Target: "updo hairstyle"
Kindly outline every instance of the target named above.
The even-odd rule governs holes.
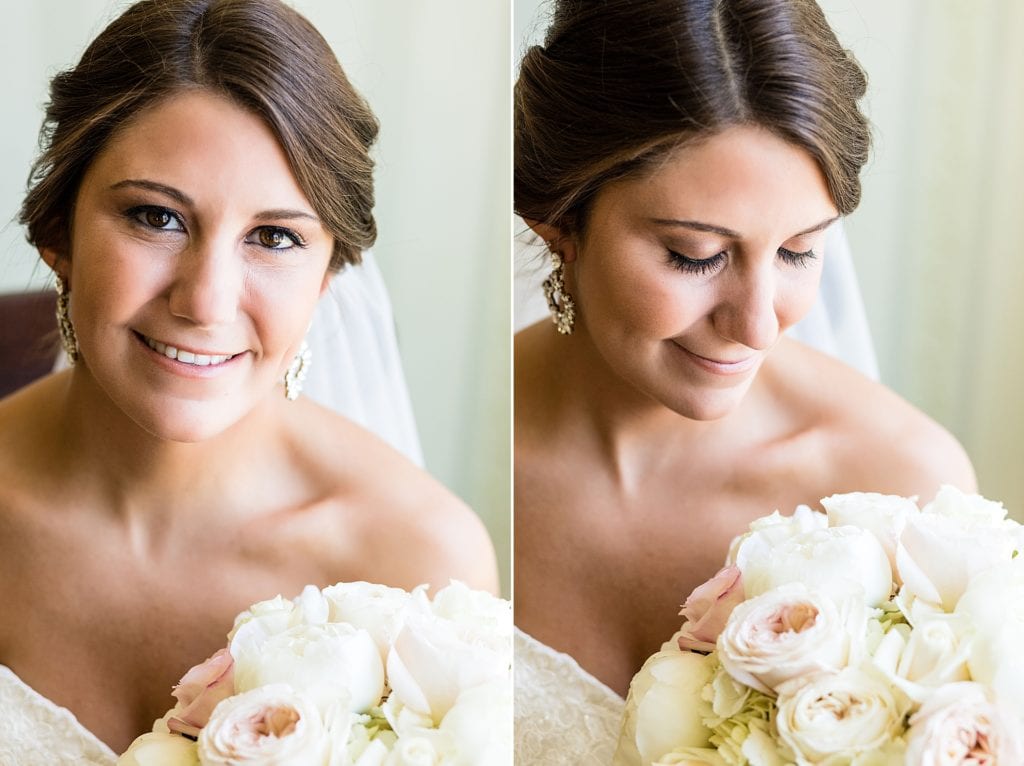
[[[304,17],[278,0],[144,0],[129,7],[90,44],[77,66],[54,77],[40,137],[41,153],[33,167],[20,217],[32,245],[67,252],[74,202],[84,174],[115,132],[144,110],[177,93],[199,89],[222,95],[263,119],[274,132],[306,197],[334,241],[330,269],[336,271],[361,259],[361,252],[375,241],[373,162],[368,154],[379,127],[367,104],[350,84],[326,41]]]
[[[866,91],[866,77],[850,53],[842,48],[814,0],[556,0],[545,43],[525,51],[514,95],[514,207],[523,219],[553,225],[569,236],[582,233],[593,196],[608,182],[642,174],[683,144],[736,125],[757,125],[810,152],[821,168],[834,203],[842,215],[855,210],[861,195],[859,171],[867,159],[870,141],[868,124],[857,103]]]

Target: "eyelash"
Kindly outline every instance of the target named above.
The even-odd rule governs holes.
[[[667,252],[669,264],[678,270],[686,273],[704,276],[715,271],[724,263],[726,256],[724,251],[705,259],[693,259],[671,250]],[[789,265],[806,267],[809,261],[818,257],[812,250],[797,252],[780,246],[777,251],[781,259]]]
[[[179,231],[186,231],[184,221],[180,215],[171,209],[155,205],[138,205],[125,211],[125,215],[130,221],[147,229],[162,232]],[[284,227],[267,225],[258,227],[247,235],[246,242],[259,246],[265,249],[282,251],[292,249],[292,247],[307,248],[307,243],[299,234],[292,230]],[[258,240],[258,236],[262,231],[272,235],[279,233],[291,241],[291,245],[284,247],[275,247],[266,245]],[[163,227],[154,225],[145,219],[146,215],[155,213],[165,215],[178,223],[178,229],[167,229]],[[255,233],[257,237],[257,241],[250,242],[250,238]]]

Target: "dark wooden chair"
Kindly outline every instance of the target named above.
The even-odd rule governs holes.
[[[56,294],[53,290],[29,293],[0,295],[0,397],[5,396],[51,371],[60,347],[55,316]]]

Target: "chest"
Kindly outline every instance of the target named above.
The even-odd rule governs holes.
[[[0,610],[0,662],[9,666],[26,684],[51,701],[70,710],[84,726],[116,750],[124,750],[134,737],[144,732],[175,703],[170,690],[185,672],[223,646],[236,614],[255,601],[281,593],[291,597],[316,575],[303,571],[302,561],[261,566],[253,562],[240,546],[223,544],[142,561],[102,535],[66,537],[38,529],[18,537],[20,554],[6,556],[0,567],[0,583],[6,595]]]
[[[752,520],[777,508],[789,513],[800,502],[814,502],[816,489],[794,480],[793,471],[763,471],[753,462],[745,466],[691,466],[650,477],[635,491],[627,493],[589,471],[572,472],[579,480],[567,481],[543,470],[517,476],[516,511],[516,616],[519,626],[547,644],[574,656],[582,666],[621,694],[642,662],[680,627],[679,609],[690,592],[722,567],[731,542]]]

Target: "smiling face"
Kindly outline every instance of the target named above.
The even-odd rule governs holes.
[[[260,118],[219,96],[203,91],[189,91],[169,98],[143,112],[115,134],[84,175],[76,200],[68,254],[44,251],[43,256],[70,279],[71,313],[82,357],[75,374],[91,375],[110,400],[140,426],[159,437],[180,441],[198,441],[223,431],[270,396],[284,396],[279,385],[305,334],[325,279],[333,242],[301,190],[273,133]]]
[[[610,183],[595,196],[582,236],[561,243],[567,264],[567,285],[578,306],[577,331],[586,337],[606,365],[623,381],[686,417],[702,420],[720,418],[736,408],[781,332],[801,318],[813,306],[821,271],[824,229],[838,215],[820,169],[807,152],[760,128],[734,127],[680,149],[646,176]]]

